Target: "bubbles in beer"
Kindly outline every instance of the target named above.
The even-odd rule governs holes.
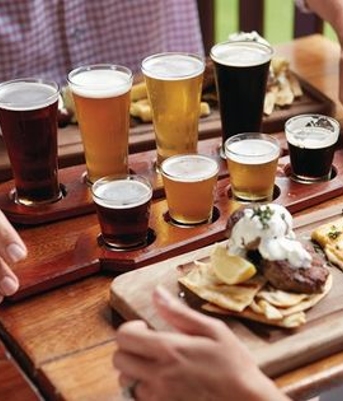
[[[112,207],[117,209],[120,208],[134,207],[146,203],[152,196],[152,189],[142,182],[123,179],[104,183],[102,185],[93,187],[93,192],[95,196],[95,202],[100,205],[110,208]]]

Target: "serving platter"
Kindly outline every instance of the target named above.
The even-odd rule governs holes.
[[[274,377],[343,349],[343,308],[342,297],[343,273],[337,268],[331,265],[330,269],[333,276],[333,287],[327,296],[306,313],[307,321],[304,325],[296,329],[283,329],[263,324],[232,317],[221,317],[241,340],[247,345],[261,369],[270,376]],[[162,285],[178,298],[182,294],[177,282],[180,268],[197,260],[207,260],[214,244],[188,253],[177,256],[171,259],[120,275],[113,280],[110,290],[110,304],[112,308],[126,319],[143,319],[153,328],[157,330],[171,330],[169,326],[157,313],[152,304],[152,292],[157,285]],[[310,232],[319,225],[342,216],[342,208],[336,205],[331,209],[306,215],[294,220],[297,235],[308,240]],[[197,308],[196,304],[191,306]]]

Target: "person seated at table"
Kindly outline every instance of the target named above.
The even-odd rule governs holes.
[[[55,80],[60,85],[65,84],[67,73],[74,68],[84,64],[111,63],[125,65],[135,73],[139,72],[142,59],[154,53],[166,51],[182,51],[204,54],[196,0],[83,0],[62,0],[56,1],[34,0],[0,2],[0,82],[21,77],[36,76]]]
[[[154,304],[162,318],[176,331],[160,332],[149,329],[144,321],[133,321],[125,323],[118,329],[117,336],[118,349],[114,356],[114,366],[121,371],[119,378],[120,383],[126,390],[126,395],[139,401],[193,401],[291,401],[276,386],[269,378],[260,371],[252,356],[242,343],[222,321],[202,314],[190,308],[183,304],[162,287],[157,287],[153,295]]]
[[[23,259],[27,256],[27,248],[17,232],[10,223],[2,212],[0,210],[0,302],[2,302],[5,296],[13,295],[19,289],[19,283],[18,279],[9,266]]]
[[[306,12],[313,12],[317,14],[322,19],[330,24],[334,30],[336,34],[341,47],[341,53],[339,63],[339,72],[340,76],[339,85],[339,98],[342,104],[343,102],[343,4],[342,0],[295,0],[300,7]]]

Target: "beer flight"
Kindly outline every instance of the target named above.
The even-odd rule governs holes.
[[[67,79],[73,98],[85,153],[86,169],[85,186],[89,186],[98,216],[103,243],[111,250],[128,250],[147,245],[150,209],[153,191],[150,182],[144,177],[129,173],[128,157],[130,92],[133,80],[133,73],[124,66],[104,64],[77,67],[68,74]],[[205,62],[202,58],[193,54],[169,52],[149,56],[142,61],[142,69],[152,110],[152,117],[155,134],[157,155],[155,165],[156,173],[162,176],[171,223],[181,227],[188,227],[211,222],[219,166],[215,158],[197,153],[199,110]],[[269,45],[256,42],[228,41],[214,46],[210,53],[214,65],[222,128],[222,143],[218,151],[227,164],[230,176],[231,196],[241,202],[272,202],[280,147],[277,140],[271,135],[260,133],[269,67],[274,52]],[[8,81],[0,84],[0,125],[12,168],[15,187],[13,202],[30,208],[57,202],[64,196],[58,177],[57,150],[57,116],[59,89],[54,82],[31,78]],[[286,122],[285,129],[290,155],[292,173],[290,178],[305,184],[329,180],[331,176],[334,151],[339,135],[339,123],[332,118],[316,115],[300,115]]]

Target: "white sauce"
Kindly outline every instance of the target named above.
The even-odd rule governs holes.
[[[269,204],[258,207],[263,211],[270,207],[271,215],[264,226],[263,223],[258,215],[254,215],[254,210],[248,208],[244,210],[244,215],[234,226],[228,244],[229,252],[235,254],[243,256],[246,254],[246,245],[260,239],[258,249],[261,255],[264,259],[272,261],[281,260],[287,260],[292,267],[298,268],[311,266],[312,257],[304,248],[300,242],[295,239],[295,234],[292,228],[292,216],[282,205]]]

